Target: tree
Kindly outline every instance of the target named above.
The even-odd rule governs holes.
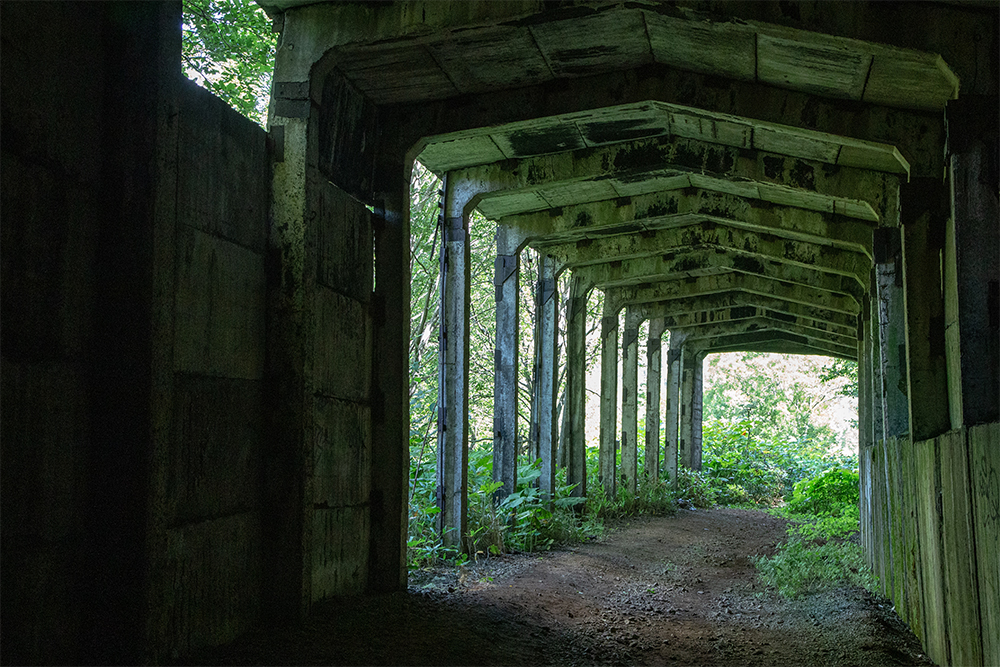
[[[269,18],[253,0],[183,0],[182,63],[186,75],[221,98],[241,114],[262,125],[266,123],[267,111],[277,38],[272,32]]]

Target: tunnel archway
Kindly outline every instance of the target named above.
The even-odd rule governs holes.
[[[959,304],[971,292],[946,291],[917,267],[955,265],[941,243],[950,194],[939,182],[946,146],[945,113],[960,113],[959,80],[978,56],[946,62],[934,49],[946,46],[923,32],[880,41],[859,26],[890,9],[857,8],[849,30],[818,13],[791,27],[778,25],[774,8],[734,7],[726,17],[666,5],[638,8],[607,4],[579,10],[472,6],[464,13],[421,6],[373,8],[282,3],[284,51],[279,50],[273,123],[302,134],[298,163],[371,206],[376,260],[372,358],[395,361],[373,366],[371,447],[373,466],[369,586],[392,588],[401,578],[400,521],[382,512],[386,499],[394,517],[400,514],[398,486],[407,422],[398,358],[406,315],[387,306],[407,302],[405,256],[408,169],[415,157],[447,180],[443,205],[450,267],[442,310],[457,332],[467,314],[467,216],[475,207],[498,225],[494,470],[508,492],[516,479],[517,276],[520,250],[529,245],[553,261],[551,272],[572,271],[574,287],[564,316],[572,332],[582,330],[580,301],[593,287],[605,291],[611,317],[624,308],[634,323],[657,304],[691,309],[655,315],[690,337],[693,360],[702,353],[692,342],[711,339],[711,349],[761,349],[832,354],[870,367],[862,393],[864,442],[887,442],[908,433],[911,442],[923,442],[966,424],[947,388],[960,381],[963,356],[943,345],[945,303]],[[441,480],[443,522],[461,532],[465,466],[455,465]],[[441,415],[445,458],[460,462],[469,440],[462,409]],[[440,385],[449,405],[464,404],[462,344],[447,346],[456,356]],[[582,424],[572,426],[569,477],[583,488]],[[578,363],[570,350],[570,384],[579,403]],[[753,308],[752,317],[734,316],[733,309]]]

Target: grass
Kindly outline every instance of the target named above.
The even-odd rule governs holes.
[[[853,539],[858,531],[858,505],[843,505],[835,511],[818,515],[791,512],[787,508],[771,511],[775,514],[790,519],[786,541],[780,544],[774,556],[762,556],[753,559],[761,581],[785,597],[794,598],[828,591],[842,586],[855,585],[877,592],[877,579],[865,563],[860,547]]]

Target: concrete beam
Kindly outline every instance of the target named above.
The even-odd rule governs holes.
[[[828,274],[787,264],[744,256],[734,251],[691,250],[621,261],[609,256],[607,263],[575,267],[577,272],[585,276],[597,287],[602,290],[665,281],[677,280],[729,272],[781,281],[785,283],[809,287],[836,295],[851,297],[856,302],[862,298],[864,289],[857,281],[834,274]]]
[[[676,169],[661,168],[651,171],[632,172],[620,178],[606,178],[577,181],[547,183],[541,187],[505,191],[487,196],[480,202],[479,209],[487,218],[496,220],[510,215],[521,214],[571,204],[576,204],[690,188],[739,195],[763,204],[769,203],[828,213],[877,223],[881,219],[871,204],[864,200],[834,197],[799,188],[718,177]]]
[[[779,330],[798,336],[811,343],[819,343],[843,347],[848,350],[856,346],[856,333],[849,336],[825,333],[780,320],[762,317],[723,323],[702,324],[676,329],[686,333],[689,344],[702,339],[715,339],[721,337],[729,337],[740,334]]]
[[[790,316],[764,308],[749,306],[702,311],[678,315],[661,315],[670,311],[661,304],[657,304],[653,307],[641,306],[643,316],[652,311],[665,321],[666,326],[677,329],[712,324],[738,324],[749,319],[758,318],[787,322],[792,325],[814,331],[818,334],[844,336],[853,338],[856,333],[856,326],[848,327],[833,325],[826,321]]]
[[[406,548],[408,497],[410,417],[409,412],[409,373],[410,289],[409,272],[410,250],[409,189],[411,164],[400,159],[380,165],[382,191],[377,194],[373,219],[375,264],[373,372],[371,409],[372,417],[372,455],[370,541],[368,556],[369,590],[383,592],[405,589],[407,577]]]
[[[743,257],[774,261],[793,267],[844,276],[855,279],[864,289],[868,287],[871,259],[863,253],[836,249],[822,243],[791,240],[716,223],[707,221],[678,227],[637,234],[625,234],[559,244],[538,243],[534,245],[539,251],[575,266],[583,266],[608,262],[612,258],[618,261],[646,258],[654,255],[690,249],[694,250],[709,249],[729,252]]]
[[[822,244],[871,256],[871,223],[856,219],[789,206],[760,202],[739,195],[700,189],[685,189],[650,193],[622,199],[612,199],[505,217],[500,222],[519,231],[525,242],[539,248],[549,244],[564,243],[613,235],[687,226],[692,223],[711,220],[724,225],[793,240]]]
[[[940,173],[942,166],[943,125],[939,113],[905,111],[866,104],[846,105],[840,101],[753,83],[722,79],[659,65],[649,65],[635,69],[581,77],[574,80],[578,89],[587,91],[586,95],[567,95],[549,83],[441,101],[402,105],[392,110],[391,116],[406,120],[401,146],[412,147],[414,156],[433,142],[456,141],[475,128],[501,126],[506,123],[526,122],[543,115],[575,114],[622,105],[647,103],[651,100],[683,113],[684,109],[698,109],[709,127],[732,115],[756,127],[779,125],[796,129],[809,127],[808,118],[824,118],[829,133],[787,142],[778,152],[814,159],[822,155],[813,149],[824,144],[816,138],[841,136],[895,146],[916,176]],[[852,166],[870,167],[873,159],[857,164],[848,161],[849,155],[838,156],[835,148],[827,159]],[[898,169],[901,163],[887,154],[881,169]],[[704,134],[699,127],[692,136],[700,137]],[[758,144],[743,147],[772,149]],[[465,165],[452,164],[449,169]]]
[[[681,375],[678,458],[678,464],[692,470],[701,470],[702,390],[704,352],[686,341],[683,350],[681,362]]]
[[[946,298],[945,309],[949,386],[953,399],[952,428],[1000,421],[1000,261],[1000,236],[996,155],[999,130],[996,115],[997,97],[964,96],[948,105],[947,113],[950,160],[949,169],[951,188],[951,228],[946,238]]]
[[[601,393],[599,469],[599,479],[609,499],[615,497],[616,485],[618,410],[617,412],[618,390],[618,345],[619,315],[618,311],[610,312],[606,309],[602,321],[601,358]]]
[[[622,406],[621,461],[621,480],[630,495],[635,496],[637,488],[638,468],[637,419],[638,417],[638,337],[640,321],[637,313],[634,308],[626,308],[625,325],[623,336]]]
[[[703,276],[690,279],[653,283],[647,285],[608,289],[605,293],[619,309],[627,304],[647,303],[736,291],[741,291],[809,306],[813,306],[855,317],[860,309],[856,299],[817,289],[756,276],[732,272],[723,274]]]
[[[872,441],[873,445],[881,443],[886,439],[884,413],[884,404],[882,398],[882,375],[883,363],[881,355],[881,332],[879,322],[880,304],[874,288],[868,296],[867,302],[867,317],[869,336],[869,358],[871,363],[868,394],[871,406],[872,434]],[[875,267],[871,269],[873,283],[877,282]]]
[[[649,331],[647,343],[647,375],[644,465],[647,478],[651,481],[659,480],[660,468],[660,392],[662,337],[665,327],[663,318],[654,318],[649,320]]]
[[[736,319],[736,315],[747,310],[762,311],[767,316],[777,319],[794,319],[803,323],[811,322],[823,328],[849,336],[856,328],[856,316],[846,314],[744,291],[734,291],[671,299],[658,302],[643,303],[642,307],[646,318],[663,317],[672,317],[679,327],[688,318],[701,322],[710,322],[717,318]]]
[[[488,218],[493,219],[514,213],[565,205],[569,196],[574,204],[582,202],[581,196],[597,196],[595,200],[636,195],[655,190],[693,186],[689,174],[698,174],[694,182],[729,181],[707,189],[745,189],[752,198],[774,200],[774,186],[801,198],[826,200],[821,210],[834,211],[837,198],[843,212],[858,210],[851,202],[865,202],[880,219],[885,216],[895,178],[880,172],[844,166],[832,171],[821,161],[790,157],[782,154],[723,145],[716,142],[673,135],[664,135],[612,144],[497,162],[459,169],[453,172],[458,177],[500,185],[478,199],[478,208]]]
[[[722,336],[703,343],[698,347],[703,353],[739,352],[747,351],[786,354],[820,355],[857,361],[856,348],[848,348],[817,342],[807,341],[796,334],[776,329],[728,336]]]

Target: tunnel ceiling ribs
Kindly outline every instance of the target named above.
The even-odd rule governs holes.
[[[520,26],[516,20],[505,25],[472,29],[389,45],[360,46],[346,55],[337,67],[364,93],[379,104],[432,100],[541,83],[552,79],[629,68],[655,62],[699,72],[815,93],[823,96],[907,108],[941,110],[947,100],[957,97],[958,79],[938,55],[796,29],[753,22],[710,22],[692,12],[664,7],[647,10],[611,6],[587,15]]]
[[[746,99],[750,84],[795,91],[809,96],[862,103],[907,113],[902,124],[916,125],[957,97],[958,80],[939,55],[751,21],[717,22],[687,10],[661,7],[639,8],[588,6],[571,17],[553,13],[458,31],[440,30],[392,41],[339,47],[334,67],[375,104],[403,108],[496,92],[500,119],[422,138],[418,159],[434,172],[467,184],[472,206],[507,229],[516,247],[529,245],[606,293],[611,308],[639,305],[644,317],[662,317],[702,349],[770,349],[855,357],[858,313],[870,279],[873,227],[898,224],[898,182],[911,176],[910,156],[919,158],[918,173],[934,171],[934,132],[909,133],[901,145],[861,138],[724,112],[743,104],[690,105],[676,92],[658,100],[657,74],[683,71],[729,81],[730,94]],[[532,96],[531,89],[563,79],[596,83],[593,109],[533,117],[508,112]],[[858,130],[858,112],[847,110],[841,120],[811,125]],[[620,81],[599,78],[613,72],[639,72]],[[682,78],[670,84],[682,91],[693,81]]]

